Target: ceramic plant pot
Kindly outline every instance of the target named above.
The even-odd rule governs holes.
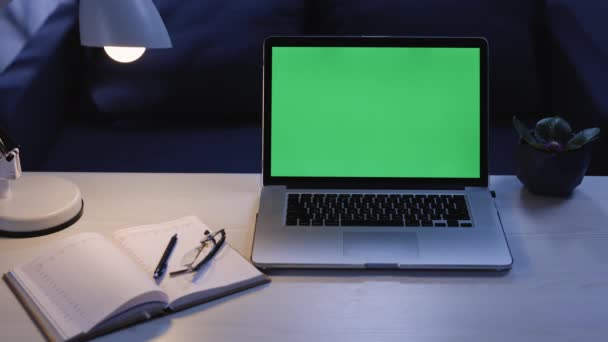
[[[588,169],[591,158],[591,147],[587,145],[575,150],[557,153],[553,153],[536,149],[532,147],[524,142],[520,142],[516,148],[517,177],[530,192],[541,195],[565,197],[569,195],[581,182]]]

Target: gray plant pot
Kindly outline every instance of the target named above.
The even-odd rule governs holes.
[[[591,157],[591,147],[589,143],[580,149],[558,153],[552,153],[536,149],[521,141],[516,148],[517,177],[530,192],[541,195],[565,197],[570,195],[573,189],[577,187],[582,181],[586,173],[590,163]]]

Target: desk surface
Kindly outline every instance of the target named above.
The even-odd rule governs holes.
[[[537,197],[526,192],[513,176],[491,177],[491,187],[497,191],[497,201],[514,259],[513,269],[507,273],[419,271],[274,271],[270,284],[169,316],[151,321],[102,337],[103,341],[126,341],[152,339],[160,341],[196,340],[215,341],[405,341],[604,341],[608,335],[608,222],[608,177],[587,177],[569,200]],[[246,256],[250,254],[261,181],[259,175],[215,174],[152,174],[56,173],[75,182],[81,189],[85,202],[84,216],[74,226],[50,236],[20,240],[0,238],[0,271],[4,273],[12,267],[33,257],[42,245],[75,233],[90,231],[109,233],[120,228],[161,221],[194,214],[213,227],[225,227],[231,244]],[[42,340],[42,336],[3,281],[0,287],[0,340]]]

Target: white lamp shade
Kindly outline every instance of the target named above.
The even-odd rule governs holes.
[[[85,46],[100,47],[110,46],[119,47],[171,48],[172,46],[169,35],[161,17],[152,0],[80,0],[79,13],[79,20],[81,44]]]

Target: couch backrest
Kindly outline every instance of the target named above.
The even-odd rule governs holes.
[[[570,0],[548,0],[547,5],[547,16],[551,43],[551,71],[547,81],[549,85],[551,113],[565,117],[575,128],[579,128],[600,125],[603,132],[608,126],[608,98],[606,90],[608,86],[608,40],[606,18],[608,11],[608,3],[600,1],[593,2]]]
[[[492,1],[484,0],[356,0],[317,0],[315,13],[318,13],[317,33],[332,35],[393,35],[416,36],[483,36],[489,41],[490,51],[490,105],[492,118],[509,118],[515,114],[537,113],[544,110],[541,81],[537,63],[539,56],[539,41],[542,33],[543,1],[525,0]]]
[[[73,87],[77,82],[79,72],[72,73],[71,68],[78,64],[79,51],[77,47],[78,41],[75,29],[77,25],[77,7],[75,1],[63,0],[35,0],[39,7],[35,8],[35,25],[29,29],[22,29],[15,32],[6,30],[0,34],[1,39],[4,35],[18,34],[20,36],[6,39],[19,39],[23,42],[10,44],[11,48],[19,48],[18,52],[6,67],[0,74],[0,126],[10,134],[21,147],[21,160],[24,169],[34,169],[44,161],[46,149],[54,141],[56,133],[60,129],[63,117],[70,110],[77,97]],[[20,3],[14,3],[15,7],[24,5],[26,10],[32,10],[31,4],[22,3],[33,0],[19,0]],[[23,18],[31,20],[31,12],[23,13]],[[18,27],[23,25],[16,17],[13,24]],[[0,46],[5,41],[0,39]]]

